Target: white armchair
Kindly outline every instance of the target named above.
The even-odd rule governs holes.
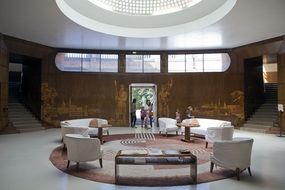
[[[101,169],[103,167],[102,162],[102,158],[103,152],[100,141],[98,138],[93,138],[85,137],[79,134],[66,134],[65,136],[65,140],[67,148],[67,157],[68,161],[67,168],[69,167],[70,161],[73,161],[77,163],[77,169],[79,166],[79,162],[83,162],[92,161],[99,159]]]
[[[67,123],[62,123],[61,125],[61,129],[62,141],[64,145],[64,148],[66,144],[65,139],[65,135],[68,134],[79,134],[86,137],[89,137],[88,133],[89,131],[89,129],[85,127],[77,127],[71,126]]]
[[[206,144],[206,148],[208,147],[208,143],[212,143],[216,141],[223,140],[232,140],[234,131],[234,126],[228,125],[223,125],[225,126],[215,127],[211,127],[207,128],[205,136]]]
[[[210,172],[213,172],[213,169],[214,165],[225,168],[234,170],[236,171],[237,179],[240,180],[240,174],[242,170],[248,169],[249,174],[251,177],[251,172],[250,168],[251,162],[251,154],[253,142],[253,138],[233,138],[233,140],[231,141],[215,141],[213,145],[213,152],[210,156],[210,160],[211,164],[210,168]]]
[[[161,134],[161,132],[165,133],[167,137],[168,132],[174,132],[175,130],[177,136],[178,134],[178,128],[176,124],[178,122],[174,119],[170,118],[160,118],[158,119],[159,125],[159,134]]]

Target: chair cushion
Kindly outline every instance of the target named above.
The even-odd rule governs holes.
[[[98,120],[96,119],[92,119],[89,124],[89,127],[94,127],[92,128],[97,127],[98,127]]]
[[[63,126],[68,127],[72,125],[69,123],[70,122],[65,121],[63,122],[61,122],[61,126]]]
[[[165,130],[168,132],[177,131],[178,129],[179,128],[175,125],[171,124],[169,126],[168,124]]]
[[[199,121],[196,119],[191,119],[191,124],[194,125],[199,125]]]
[[[229,122],[224,122],[220,124],[220,127],[223,127],[230,126]]]

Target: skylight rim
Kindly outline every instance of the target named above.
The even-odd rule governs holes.
[[[106,10],[112,12],[119,14],[130,16],[153,16],[164,15],[173,13],[181,11],[194,6],[204,0],[87,0],[94,5]]]

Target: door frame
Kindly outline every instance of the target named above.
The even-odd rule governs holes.
[[[135,88],[153,88],[154,92],[154,102],[152,102],[153,104],[153,115],[154,113],[153,117],[157,119],[157,85],[153,83],[131,83],[129,86],[129,113],[131,112],[131,105],[133,97],[132,96],[132,89]],[[131,123],[131,118],[130,113],[129,115],[129,127]],[[153,126],[157,126],[157,122],[153,122]]]

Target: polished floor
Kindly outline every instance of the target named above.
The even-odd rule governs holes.
[[[160,190],[161,187],[143,187],[121,186],[99,183],[67,175],[54,167],[49,160],[49,155],[53,149],[61,144],[60,140],[61,138],[60,129],[49,129],[47,130],[27,133],[6,135],[0,135],[0,190],[31,190],[35,189],[48,190],[92,190],[132,190],[136,189],[140,190],[149,189]],[[243,174],[240,182],[233,178],[197,185],[173,187],[163,187],[166,190],[174,190],[178,189],[185,190],[221,190],[223,189],[238,190],[242,189],[247,190],[280,190],[285,188],[285,137],[276,137],[276,135],[247,132],[236,130],[234,136],[244,136],[254,138],[252,157],[252,177],[248,176],[247,173]],[[134,129],[127,127],[112,127],[110,134],[121,133],[131,133],[135,130],[140,130],[140,128]]]

